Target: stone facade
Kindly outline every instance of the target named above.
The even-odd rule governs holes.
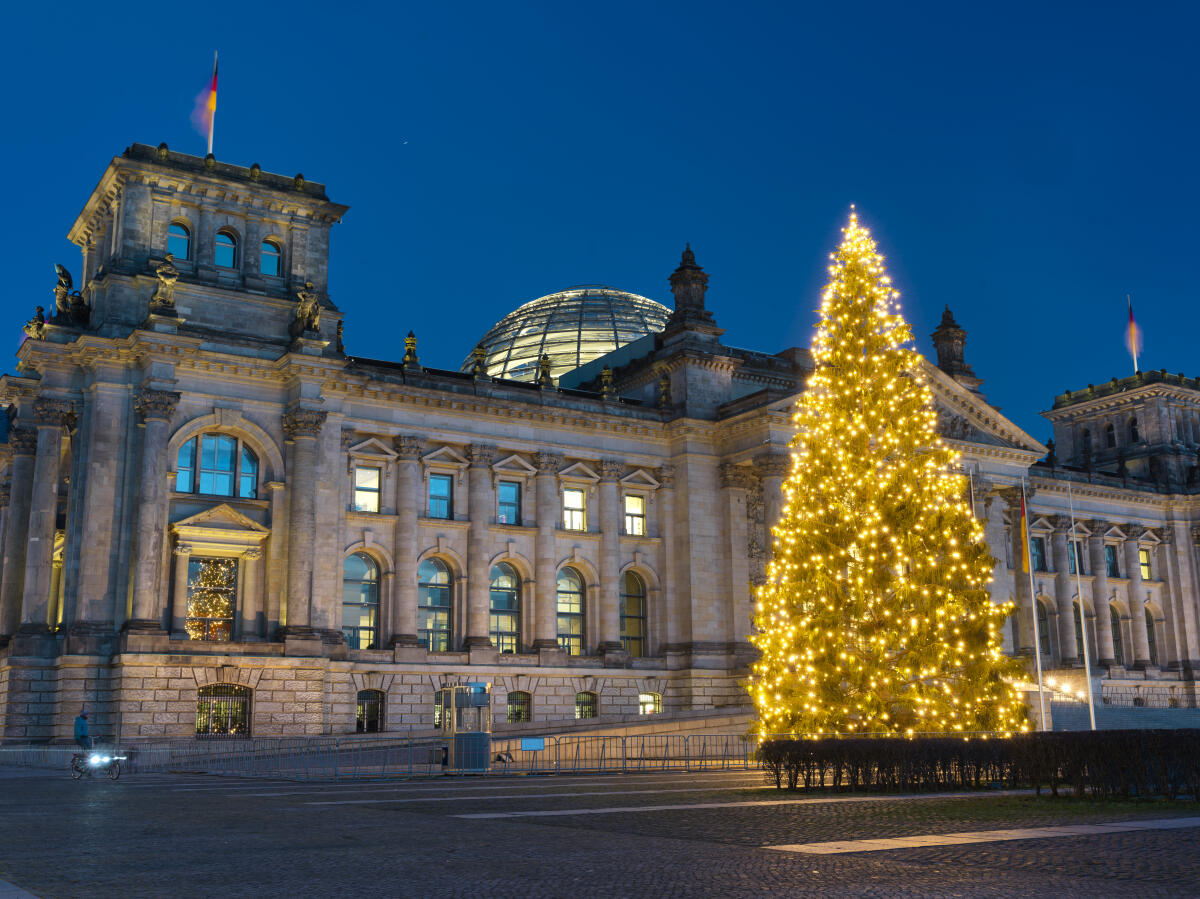
[[[706,303],[707,278],[689,248],[670,281],[677,307],[664,329],[560,378],[523,382],[424,367],[411,334],[402,361],[357,358],[344,351],[345,318],[326,293],[329,231],[347,209],[328,200],[321,185],[135,144],[112,162],[69,233],[83,252],[83,288],[21,344],[17,374],[0,379],[8,426],[0,431],[0,731],[3,740],[66,739],[81,704],[92,710],[93,731],[134,741],[193,736],[202,702],[247,698],[246,731],[257,736],[351,733],[362,723],[362,695],[376,698],[384,731],[429,730],[439,689],[464,680],[488,680],[500,720],[512,694],[528,697],[534,723],[573,721],[579,696],[592,696],[600,718],[635,715],[647,700],[672,713],[745,706],[752,585],[763,577],[788,465],[789,411],[811,367],[805,349],[766,354],[727,346]],[[940,367],[926,365],[948,437],[962,453],[976,507],[998,560],[994,593],[1020,606],[1011,650],[1033,652],[1034,594],[1045,611],[1047,668],[1077,672],[1063,507],[1068,483],[1092,561],[1113,546],[1122,578],[1086,565],[1082,581],[1091,650],[1112,701],[1132,701],[1131,682],[1192,705],[1198,595],[1194,477],[1183,461],[1200,431],[1186,429],[1200,385],[1162,375],[1062,398],[1051,412],[1059,447],[1079,446],[1081,421],[1137,414],[1145,436],[1123,456],[1071,455],[1066,464],[988,405],[963,354],[966,335],[948,313],[935,337]],[[1046,570],[1029,579],[1012,567],[1014,490],[1025,481]],[[1121,654],[1093,611],[1093,595],[1118,610]],[[510,596],[515,614],[503,619],[496,596]],[[501,514],[501,488],[520,497]]]

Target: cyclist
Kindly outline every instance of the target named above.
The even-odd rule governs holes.
[[[92,741],[89,735],[88,728],[88,713],[86,708],[81,708],[81,712],[74,722],[74,742],[86,751],[92,749]]]

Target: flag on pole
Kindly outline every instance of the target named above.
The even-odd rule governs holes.
[[[1126,338],[1126,345],[1133,359],[1135,375],[1138,370],[1138,355],[1142,348],[1142,333],[1136,322],[1132,308],[1131,295],[1127,294],[1128,312],[1128,322]]]
[[[1022,571],[1026,573],[1030,573],[1029,538],[1027,520],[1027,515],[1024,496],[1022,492],[1021,507],[1021,530],[1022,544],[1021,548],[1022,558]]]
[[[195,107],[192,114],[192,122],[197,131],[207,136],[207,151],[210,155],[213,151],[213,136],[217,95],[218,64],[217,53],[214,51],[214,61],[211,81],[208,87],[197,96]]]

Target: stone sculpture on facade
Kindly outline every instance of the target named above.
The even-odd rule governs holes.
[[[54,320],[58,323],[68,323],[74,325],[85,326],[88,322],[90,309],[79,292],[73,290],[73,279],[68,270],[62,264],[54,264],[58,281],[53,291],[55,298],[55,311]]]
[[[159,283],[150,301],[150,312],[160,314],[173,314],[175,307],[174,294],[175,284],[179,276],[179,271],[173,264],[174,254],[166,253],[164,260],[154,269]]]
[[[303,289],[297,292],[299,303],[296,317],[289,330],[290,336],[296,339],[307,333],[319,333],[320,325],[320,311],[319,295],[314,289],[312,281],[306,281]]]
[[[23,331],[30,339],[37,340],[45,340],[45,326],[46,320],[44,314],[44,308],[37,305],[35,314],[23,327]]]

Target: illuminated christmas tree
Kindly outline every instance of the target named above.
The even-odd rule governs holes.
[[[796,410],[791,473],[784,483],[785,507],[774,529],[774,559],[758,595],[753,642],[761,653],[750,684],[761,734],[1012,731],[1026,729],[1024,707],[1010,681],[1023,675],[1020,663],[1002,654],[1000,632],[1012,606],[993,606],[986,587],[995,563],[965,497],[965,477],[955,473],[959,455],[939,439],[933,398],[875,241],[852,213],[841,245],[834,255],[812,352],[815,368]]]

